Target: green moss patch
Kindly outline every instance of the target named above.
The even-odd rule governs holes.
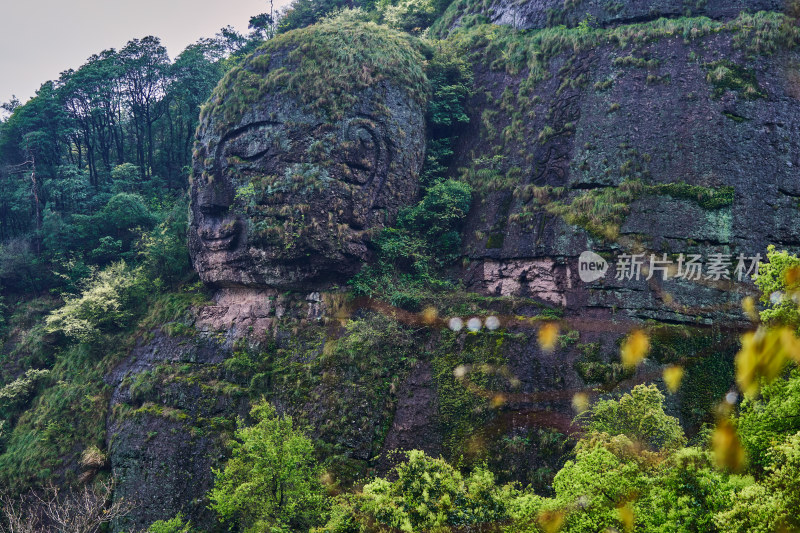
[[[360,22],[341,17],[279,35],[261,46],[239,66],[232,69],[219,83],[202,112],[202,119],[214,118],[215,126],[223,129],[237,122],[247,110],[260,101],[266,93],[273,92],[296,97],[308,111],[320,113],[333,120],[340,118],[355,105],[364,89],[379,87],[386,80],[404,90],[411,99],[423,106],[427,100],[429,91],[427,79],[423,71],[423,58],[413,37],[373,23]]]
[[[712,96],[715,98],[721,98],[726,92],[731,91],[739,94],[746,99],[751,99],[766,98],[766,94],[759,85],[754,72],[752,69],[747,69],[728,60],[721,60],[704,65],[707,71],[707,81],[712,85]]]

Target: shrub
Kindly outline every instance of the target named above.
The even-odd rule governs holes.
[[[800,370],[795,367],[787,379],[778,379],[769,384],[764,385],[759,398],[745,398],[740,407],[740,413],[737,424],[737,432],[746,450],[750,465],[756,474],[762,474],[771,463],[772,457],[769,452],[772,446],[781,442],[789,436],[800,430],[800,419],[797,415],[800,411]]]
[[[453,255],[458,253],[460,244],[459,226],[469,211],[472,199],[471,187],[466,183],[448,180],[436,184],[428,190],[421,202],[414,207],[403,210],[399,216],[399,226],[423,236],[436,252],[439,257],[451,259]]]
[[[191,522],[187,520],[185,522],[182,514],[178,513],[175,517],[169,520],[160,520],[155,522],[147,529],[147,533],[191,533],[192,529]]]
[[[124,262],[118,262],[99,272],[88,284],[87,288],[77,297],[66,297],[64,306],[52,312],[46,319],[47,331],[58,332],[75,341],[86,343],[96,340],[103,331],[110,331],[128,326],[144,296],[146,290],[142,279],[138,277],[139,270],[130,270]]]
[[[186,242],[188,221],[188,208],[185,201],[181,201],[169,212],[163,221],[150,232],[143,235],[138,245],[139,253],[143,268],[150,279],[160,278],[167,283],[175,283],[191,271],[191,263]]]
[[[47,370],[28,369],[23,376],[0,388],[0,417],[9,420],[19,411],[21,407],[29,402],[33,395],[39,383],[49,377],[51,371]]]
[[[383,16],[387,25],[395,29],[408,32],[414,34],[418,34],[430,26],[433,22],[436,16],[436,9],[431,0],[401,0],[395,5],[388,5],[383,10]]]

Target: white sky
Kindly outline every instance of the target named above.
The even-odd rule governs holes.
[[[178,55],[183,48],[203,37],[211,37],[222,27],[230,25],[245,34],[250,16],[269,11],[269,0],[0,0],[0,102],[8,102],[14,93],[23,103],[32,96],[43,82],[57,78],[62,71],[82,65],[89,56],[109,48],[121,49],[129,39],[153,35],[159,37],[168,50],[171,59]],[[289,4],[291,0],[275,0],[275,9]]]

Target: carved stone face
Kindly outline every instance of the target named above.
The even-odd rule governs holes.
[[[424,119],[422,105],[386,79],[357,93],[354,107],[334,119],[308,109],[286,90],[267,91],[232,120],[224,118],[221,110],[202,117],[194,160],[189,244],[194,264],[203,281],[217,285],[241,285],[304,289],[317,288],[343,281],[358,271],[371,252],[366,244],[375,233],[393,221],[400,208],[414,201],[418,188],[418,177],[424,157]],[[282,56],[273,52],[268,71],[284,68]]]

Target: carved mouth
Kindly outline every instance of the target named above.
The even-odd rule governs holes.
[[[211,251],[223,251],[231,249],[238,234],[238,224],[230,222],[213,229],[201,229],[199,235],[204,247]]]
[[[204,247],[209,250],[215,252],[228,250],[232,247],[233,241],[236,235],[232,233],[232,235],[226,237],[216,238],[211,238],[203,236],[201,238],[203,242]]]

